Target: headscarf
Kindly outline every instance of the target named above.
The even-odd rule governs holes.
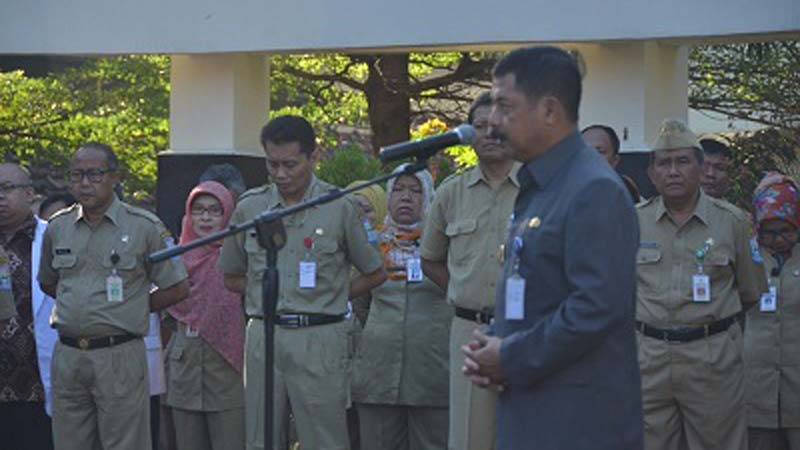
[[[402,225],[395,222],[390,213],[387,213],[384,223],[379,248],[384,259],[384,265],[390,279],[406,279],[406,260],[419,255],[419,241],[423,220],[432,202],[434,194],[434,188],[432,176],[426,169],[412,174],[420,183],[423,192],[422,199],[421,220],[414,224]],[[387,184],[387,192],[390,197],[396,178],[392,178]],[[396,168],[392,173],[402,173],[410,163],[404,163]]]
[[[754,206],[754,216],[756,223],[756,228],[759,229],[761,224],[764,220],[775,219],[779,219],[788,222],[796,228],[800,227],[800,220],[798,217],[798,202],[800,198],[797,187],[791,180],[787,179],[776,183],[767,185],[757,190],[754,196],[753,204]]]
[[[377,227],[382,224],[387,214],[387,197],[386,193],[380,185],[372,185],[365,188],[352,192],[364,197],[368,200],[375,212],[376,216],[374,223],[371,223],[372,227]],[[367,181],[358,180],[351,183],[347,186],[347,189],[353,188]]]
[[[223,281],[223,275],[216,267],[222,241],[216,241],[184,253],[182,257],[189,275],[190,293],[187,299],[169,308],[168,312],[179,321],[198,330],[200,336],[236,370],[241,373],[243,364],[244,324],[240,295],[225,289]],[[201,182],[191,191],[186,201],[180,243],[186,244],[199,238],[192,228],[191,205],[199,195],[211,195],[219,201],[223,209],[223,227],[227,226],[234,208],[233,196],[222,184],[212,181]]]

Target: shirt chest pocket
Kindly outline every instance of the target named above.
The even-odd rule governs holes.
[[[659,282],[663,275],[659,273],[659,269],[662,258],[661,250],[657,248],[644,247],[640,247],[637,252],[636,258],[637,276],[637,288],[643,292],[657,293],[660,289]]]
[[[448,251],[452,262],[458,265],[465,263],[467,260],[472,259],[478,243],[473,240],[476,238],[477,222],[475,219],[465,219],[448,224],[445,230],[445,233],[449,240],[449,247]]]
[[[119,258],[116,262],[112,261],[112,256],[103,257],[100,263],[109,274],[115,269],[122,279],[127,282],[141,276],[139,268],[144,266],[137,265],[137,259],[135,255],[125,254],[118,254]]]
[[[726,277],[729,277],[733,275],[733,269],[731,264],[732,258],[726,253],[713,253],[708,256],[704,262],[704,270],[709,276],[712,283],[724,281]]]
[[[56,271],[60,273],[67,273],[75,269],[77,265],[77,256],[73,254],[58,254],[53,257],[52,264],[52,268]]]

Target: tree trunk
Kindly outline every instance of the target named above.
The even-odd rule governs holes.
[[[409,75],[408,68],[409,56],[406,52],[402,54],[382,54],[365,57],[369,68],[369,75],[366,84],[366,94],[368,102],[369,119],[372,132],[371,140],[374,154],[379,152],[380,147],[409,140],[410,136],[410,116]]]

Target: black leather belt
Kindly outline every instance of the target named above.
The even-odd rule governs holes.
[[[494,315],[490,313],[455,306],[455,315],[460,318],[466,320],[476,322],[480,324],[489,324],[494,319]]]
[[[740,312],[732,316],[730,316],[700,327],[665,329],[660,329],[639,321],[636,322],[637,329],[646,336],[670,342],[686,343],[705,338],[725,331],[732,325],[740,321],[744,314]]]
[[[125,334],[120,335],[92,338],[88,338],[82,337],[78,338],[66,336],[59,336],[60,342],[65,345],[82,350],[90,350],[115,346],[137,339],[141,339],[141,337],[133,334]]]
[[[281,314],[276,317],[275,322],[276,325],[286,328],[297,328],[321,325],[337,323],[346,320],[346,314],[337,315],[317,314]],[[264,315],[248,315],[247,318],[252,319],[264,320]]]

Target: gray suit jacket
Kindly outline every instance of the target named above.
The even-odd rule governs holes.
[[[525,165],[519,172],[520,192],[516,201],[508,240],[503,279],[499,284],[495,331],[502,339],[501,360],[509,385],[497,402],[497,450],[637,450],[643,448],[643,417],[635,332],[635,256],[639,241],[638,220],[628,192],[618,176],[596,152],[588,147],[576,131],[536,160]],[[512,274],[515,262],[519,262],[519,273],[525,279],[524,320],[506,320],[505,279]]]

